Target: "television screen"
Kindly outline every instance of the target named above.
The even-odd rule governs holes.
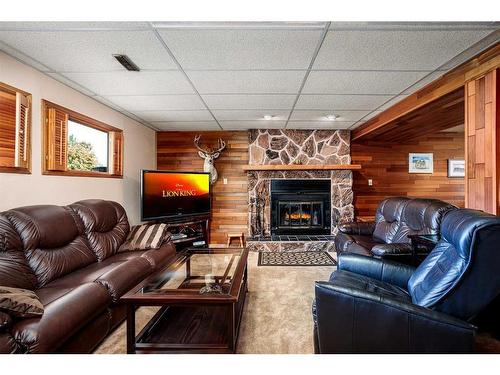
[[[190,216],[201,215],[210,213],[210,173],[184,172],[162,171],[156,171],[142,170],[142,177],[141,193],[142,199],[142,220],[176,219],[185,216]]]

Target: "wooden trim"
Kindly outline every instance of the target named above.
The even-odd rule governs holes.
[[[123,169],[124,149],[123,130],[112,126],[72,110],[44,99],[42,99],[41,104],[42,137],[43,141],[42,154],[42,174],[47,175],[77,177],[88,177],[111,178],[123,178]],[[49,139],[47,120],[48,112],[50,108],[63,112],[67,115],[68,120],[72,120],[81,124],[107,133],[110,141],[113,138],[120,138],[118,152],[111,150],[108,162],[108,172],[83,171],[69,170],[49,170],[47,162]],[[117,164],[119,168],[118,173],[115,173],[114,168]],[[116,163],[115,155],[119,155],[120,160]],[[112,141],[113,147],[116,143]]]
[[[269,171],[292,170],[353,170],[357,170],[361,169],[361,165],[357,164],[337,165],[339,164],[325,165],[298,165],[292,164],[290,165],[247,165],[242,167],[243,171]]]
[[[449,72],[397,103],[380,114],[364,123],[352,131],[351,140],[356,141],[402,116],[411,112],[465,85],[465,82],[482,75],[500,66],[500,43],[497,44]]]
[[[0,173],[32,174],[32,135],[32,97],[31,93],[25,91],[12,86],[2,82],[0,82],[0,91],[5,91],[15,95],[18,93],[25,97],[28,101],[27,118],[24,131],[25,144],[24,151],[26,158],[24,162],[24,166],[0,167]],[[16,106],[18,105],[16,102]],[[18,136],[16,133],[16,137]]]

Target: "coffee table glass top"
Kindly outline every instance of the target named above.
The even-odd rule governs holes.
[[[230,293],[231,288],[244,248],[204,249],[189,248],[182,252],[177,260],[162,271],[148,279],[146,283],[137,293],[142,295],[153,294],[211,294],[219,294],[226,295]]]

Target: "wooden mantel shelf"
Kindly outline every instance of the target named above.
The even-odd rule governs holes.
[[[344,165],[338,164],[314,165],[304,165],[292,164],[290,165],[247,165],[243,167],[243,171],[276,171],[295,170],[293,171],[302,170],[357,170],[361,169],[361,165],[357,164],[348,164]]]

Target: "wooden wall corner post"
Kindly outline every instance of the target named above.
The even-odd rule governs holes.
[[[499,67],[478,77],[473,78],[465,83],[465,154],[466,162],[465,207],[482,210],[496,215],[500,213],[499,191],[500,169],[500,135],[499,90],[500,86],[499,79]]]

